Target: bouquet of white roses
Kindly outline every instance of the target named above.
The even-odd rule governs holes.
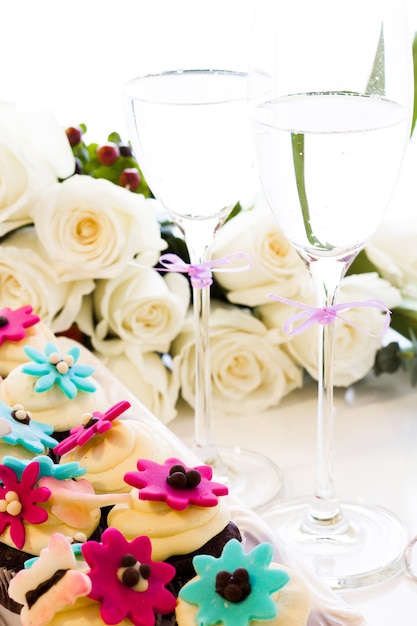
[[[15,308],[28,304],[55,333],[70,333],[94,351],[117,377],[161,420],[168,423],[176,414],[179,397],[194,405],[194,338],[191,311],[191,292],[188,279],[182,274],[160,272],[160,253],[174,252],[188,261],[185,245],[178,230],[169,222],[150,192],[129,146],[114,132],[103,144],[85,143],[85,125],[62,129],[52,115],[42,112],[27,114],[5,105],[0,108],[0,178],[3,182],[0,197],[0,306]],[[260,193],[251,207],[238,206],[217,236],[213,253],[214,260],[242,250],[251,257],[251,267],[244,272],[214,273],[210,335],[214,410],[224,415],[240,412],[255,413],[278,404],[285,395],[302,386],[304,372],[317,378],[317,349],[314,329],[294,336],[283,331],[284,323],[294,311],[286,304],[269,299],[271,292],[308,305],[315,305],[311,280],[301,260],[284,237]],[[384,321],[380,310],[352,308],[336,321],[335,385],[348,386],[371,371],[383,342],[377,335]],[[395,309],[403,304],[402,295],[391,274],[375,271],[348,276],[342,284],[338,300],[344,302],[372,297]]]

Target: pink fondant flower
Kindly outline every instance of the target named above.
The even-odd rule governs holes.
[[[57,445],[53,451],[59,455],[62,455],[74,449],[77,445],[82,446],[88,442],[94,435],[98,433],[102,434],[112,427],[112,421],[118,417],[131,406],[129,402],[125,401],[121,401],[110,408],[104,413],[97,411],[92,413],[91,418],[85,425],[80,425],[70,430],[70,435]]]
[[[155,613],[166,614],[175,610],[176,598],[164,587],[172,580],[176,569],[168,563],[151,561],[151,542],[147,536],[139,536],[129,543],[116,528],[109,528],[104,531],[100,542],[89,541],[81,546],[83,556],[91,569],[88,574],[93,584],[89,597],[101,603],[100,611],[103,621],[107,624],[117,624],[127,617],[136,626],[155,626]]]
[[[39,474],[39,462],[31,462],[24,468],[20,481],[15,471],[4,465],[0,465],[0,534],[10,524],[10,535],[13,542],[18,549],[22,549],[25,542],[25,532],[24,521],[33,524],[39,524],[45,521],[48,517],[47,511],[36,504],[40,502],[44,502],[48,500],[51,494],[50,490],[46,487],[35,487]]]
[[[137,463],[138,472],[127,472],[124,477],[125,482],[139,489],[139,498],[144,500],[159,501],[165,501],[167,505],[176,510],[183,510],[192,504],[199,506],[209,507],[217,505],[219,496],[228,494],[228,489],[225,485],[212,481],[212,468],[207,465],[198,466],[190,468],[177,458],[168,458],[163,465],[146,459],[139,459]],[[185,478],[183,481],[179,474],[183,474]]]
[[[28,306],[23,306],[17,309],[13,310],[7,307],[0,309],[0,346],[5,341],[21,341],[26,335],[25,329],[39,322],[40,318],[36,315],[32,315],[32,308],[29,304]]]

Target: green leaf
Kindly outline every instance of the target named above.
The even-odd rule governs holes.
[[[381,27],[377,48],[372,69],[368,81],[367,87],[365,93],[370,94],[385,95],[385,51],[383,27]]]

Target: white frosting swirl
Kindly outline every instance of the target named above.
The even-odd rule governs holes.
[[[39,322],[25,329],[26,334],[25,338],[19,341],[4,341],[0,346],[0,376],[6,377],[14,368],[23,363],[29,361],[29,358],[22,349],[27,345],[42,351],[47,342],[54,342],[56,338],[52,331],[43,322]]]
[[[146,458],[162,464],[167,458],[173,455],[173,448],[170,442],[154,429],[133,419],[124,419],[122,420],[113,420],[111,428],[102,434],[96,434],[83,446],[78,446],[61,457],[60,463],[77,462],[87,471],[84,477],[92,483],[97,493],[128,493],[133,488],[122,480],[126,472],[136,470],[138,458]]]
[[[26,411],[30,412],[33,420],[52,426],[57,433],[68,430],[83,423],[85,414],[95,411],[104,411],[109,407],[104,390],[96,380],[96,391],[91,393],[79,391],[74,399],[69,398],[55,385],[47,391],[39,392],[34,389],[38,377],[22,372],[23,364],[12,370],[6,378],[0,382],[0,400],[11,406],[22,404]]]
[[[224,499],[220,499],[218,504],[214,507],[202,507],[192,505],[182,511],[173,510],[165,502],[152,502],[141,500],[137,497],[138,491],[134,488],[131,492],[132,498],[130,504],[116,505],[108,514],[108,525],[117,528],[129,541],[140,535],[148,535],[152,544],[152,558],[157,561],[162,561],[171,556],[182,554],[187,554],[199,548],[225,528],[229,522],[231,517],[229,508]]]

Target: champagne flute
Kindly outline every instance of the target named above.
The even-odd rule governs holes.
[[[226,66],[220,69],[206,60],[204,65],[194,66],[197,51],[194,46],[182,66],[172,69],[172,59],[166,58],[166,70],[142,75],[127,82],[124,91],[129,132],[136,156],[149,186],[184,235],[192,266],[209,262],[215,235],[236,204],[253,167],[253,153],[247,105],[247,67]],[[250,451],[216,446],[212,421],[210,349],[209,332],[210,286],[201,288],[193,287],[193,301],[195,332],[195,396],[194,449],[203,462],[211,465],[217,478],[229,485],[230,491],[240,497],[247,506],[256,507],[278,495],[283,487],[281,469],[265,457]],[[219,52],[213,44],[215,37],[213,32],[208,42],[211,50]]]
[[[340,283],[350,264],[377,227],[394,189],[409,138],[412,107],[412,86],[411,41],[405,14],[405,0],[270,0],[262,0],[256,6],[249,93],[260,179],[271,209],[283,231],[309,269],[316,291],[318,308],[334,306]],[[318,324],[318,373],[317,474],[315,492],[311,497],[293,498],[261,510],[264,516],[290,546],[310,560],[317,573],[334,588],[343,589],[374,584],[395,575],[402,568],[406,536],[404,528],[396,516],[383,507],[337,497],[333,474],[333,366],[334,332],[332,323]]]

